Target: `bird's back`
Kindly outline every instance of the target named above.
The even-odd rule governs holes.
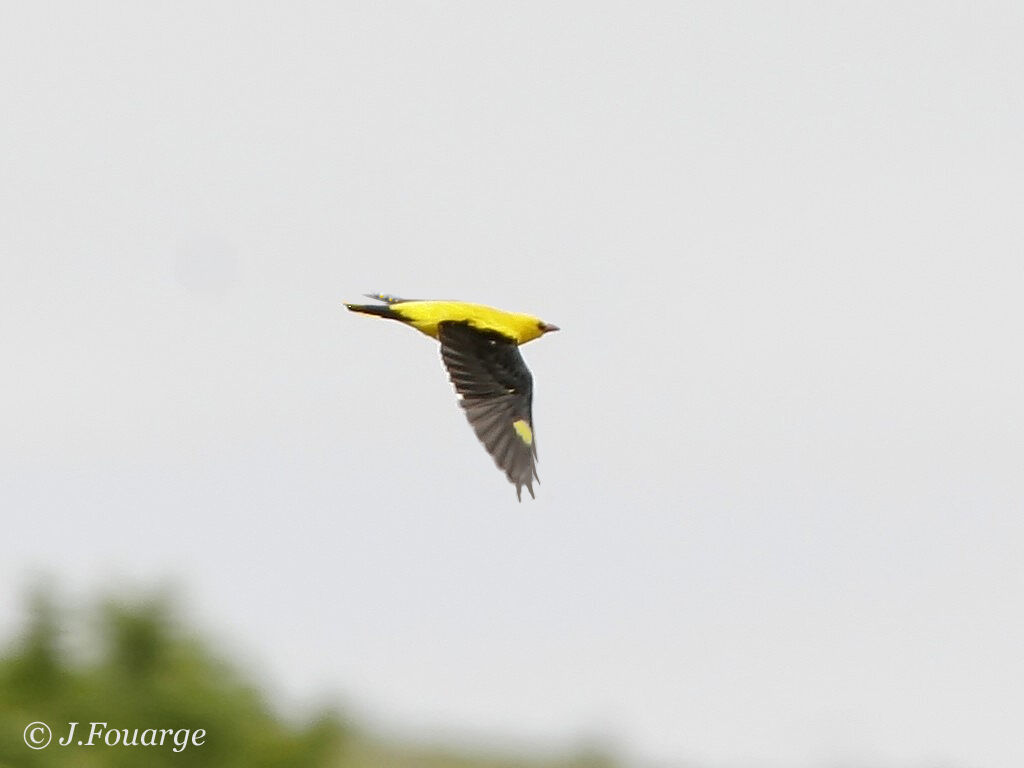
[[[543,324],[538,318],[524,314],[508,312],[484,305],[455,301],[426,301],[413,300],[392,304],[388,307],[411,325],[431,337],[438,338],[438,325],[443,322],[463,322],[482,330],[494,331],[520,344],[538,338],[543,332]]]

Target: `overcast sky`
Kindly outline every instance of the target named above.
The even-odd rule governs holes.
[[[283,704],[337,694],[357,712],[412,733],[491,736],[547,745],[598,735],[632,756],[701,766],[941,768],[1016,768],[1024,763],[1024,317],[1024,10],[1016,3],[98,3],[7,3],[0,26],[0,490],[5,532],[0,547],[0,630],[9,635],[22,616],[18,601],[32,574],[47,571],[73,596],[126,585],[178,583],[196,616],[264,675]],[[420,298],[459,298],[535,314],[563,329],[523,348],[534,378],[541,484],[522,504],[465,424],[433,341],[402,326],[345,312],[341,302],[377,290]]]

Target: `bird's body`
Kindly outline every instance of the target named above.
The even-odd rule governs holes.
[[[532,377],[518,350],[518,346],[558,328],[529,315],[507,312],[483,305],[463,302],[406,300],[383,294],[367,295],[385,303],[369,305],[345,304],[352,311],[398,320],[440,341],[443,360],[471,425],[497,464],[516,487],[518,497],[524,484],[533,497],[532,481],[536,478],[536,449],[532,421]]]
[[[455,301],[411,300],[396,300],[383,305],[347,305],[350,310],[396,319],[404,322],[435,339],[439,339],[439,324],[446,322],[461,322],[475,328],[496,332],[520,345],[537,338],[545,332],[538,318],[529,315],[507,312],[484,305]],[[382,296],[372,296],[384,300]]]

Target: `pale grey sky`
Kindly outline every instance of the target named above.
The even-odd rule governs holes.
[[[285,702],[338,692],[359,711],[415,733],[495,734],[548,745],[578,735],[605,735],[630,755],[711,766],[1016,768],[1024,763],[1024,365],[1021,354],[1024,283],[1024,10],[1015,3],[184,3],[7,4],[0,30],[0,355],[7,369],[0,404],[0,492],[7,532],[0,550],[0,630],[16,626],[19,594],[32,572],[49,571],[72,593],[170,579],[182,586],[199,617],[260,668]],[[564,329],[523,349],[536,381],[534,412],[543,484],[522,505],[465,424],[432,341],[399,326],[348,314],[340,304],[372,289],[425,298],[462,298],[538,315]]]

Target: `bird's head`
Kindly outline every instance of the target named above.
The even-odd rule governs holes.
[[[547,323],[535,316],[522,314],[524,315],[510,315],[514,320],[514,324],[509,328],[515,332],[509,335],[514,337],[518,344],[522,344],[538,338],[549,332],[559,330],[558,326]]]

